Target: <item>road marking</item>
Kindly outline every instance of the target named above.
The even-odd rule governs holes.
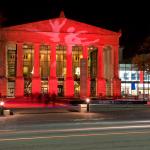
[[[77,128],[63,129],[59,129],[49,130],[51,129],[47,130],[36,130],[32,131],[28,130],[16,131],[18,130],[14,131],[8,131],[1,133],[4,134],[8,134],[12,133],[12,134],[14,133],[15,134],[19,133],[17,134],[22,133],[26,134],[29,133],[46,133],[50,132],[48,133],[64,132],[69,132],[84,131],[90,131],[101,130],[105,130],[120,129],[137,129],[150,128],[150,125],[128,125],[124,126],[117,126],[101,127],[91,127]]]
[[[83,124],[104,124],[102,125],[107,124],[112,124],[110,125],[115,124],[128,124],[141,123],[139,124],[146,123],[150,123],[150,120],[144,120],[130,121],[112,121],[114,122],[110,121],[100,121],[101,119],[102,118],[98,119],[94,119],[90,120],[86,119],[78,119],[72,120],[76,122],[72,123],[68,123],[71,124],[78,124],[76,125],[80,124],[78,125]],[[97,121],[95,122],[78,122],[80,121]]]
[[[0,132],[8,132],[13,130],[0,130]]]
[[[14,138],[0,139],[0,142],[9,141],[19,141],[23,140],[22,141],[26,140],[30,140],[43,139],[56,139],[63,138],[78,137],[85,137],[90,136],[88,137],[93,136],[101,136],[116,135],[122,135],[137,134],[149,134],[150,132],[149,130],[149,132],[147,131],[142,131],[138,132],[113,132],[107,133],[91,134],[76,134],[68,135],[62,136],[64,135],[54,136],[37,136],[33,137],[21,138]]]

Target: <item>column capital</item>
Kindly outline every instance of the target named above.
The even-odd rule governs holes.
[[[113,47],[119,47],[119,44],[112,44]]]
[[[73,47],[75,45],[71,44],[66,44],[66,47]]]
[[[23,42],[16,42],[17,45],[23,45]]]
[[[42,44],[38,42],[34,42],[33,45],[33,46],[36,45],[40,45]]]
[[[25,42],[21,41],[16,41],[17,44],[23,44]]]
[[[100,48],[104,48],[105,46],[105,44],[99,44],[98,47]]]
[[[59,43],[52,42],[48,42],[50,43],[46,43],[51,46],[55,46]]]

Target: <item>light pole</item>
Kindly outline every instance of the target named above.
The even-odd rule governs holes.
[[[0,115],[3,115],[4,107],[4,101],[0,101]]]
[[[89,98],[86,98],[87,108],[87,112],[89,112],[89,108],[90,100]]]

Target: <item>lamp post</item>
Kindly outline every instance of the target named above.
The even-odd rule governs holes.
[[[3,115],[4,107],[4,101],[0,101],[0,115]]]
[[[89,112],[89,108],[90,100],[89,98],[86,98],[87,108],[87,112]]]

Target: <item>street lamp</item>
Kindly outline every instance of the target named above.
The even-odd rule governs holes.
[[[87,112],[89,112],[89,107],[90,99],[88,98],[86,98],[87,108]]]
[[[4,106],[4,102],[2,100],[0,103],[0,107],[3,107]]]
[[[4,103],[5,105],[4,101],[0,101],[0,115],[3,115],[4,107]]]

